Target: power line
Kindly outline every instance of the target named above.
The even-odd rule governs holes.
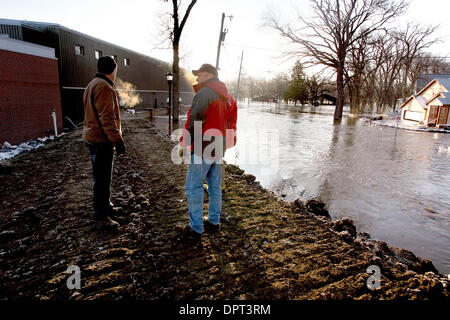
[[[228,54],[228,49],[227,51],[226,45],[223,45],[223,47],[227,63],[229,69],[233,69],[234,65],[231,61]],[[233,72],[234,75],[237,72]]]
[[[275,51],[280,52],[280,50],[278,49],[263,48],[257,47],[248,46],[236,44],[229,43],[226,45],[231,46],[243,48],[253,49],[258,50]]]

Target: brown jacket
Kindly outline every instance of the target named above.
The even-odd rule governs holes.
[[[97,73],[95,77],[88,85],[85,90],[83,99],[84,105],[84,112],[83,139],[89,142],[106,142],[108,141],[114,144],[122,140],[121,124],[119,106],[117,97],[112,81],[103,74]],[[94,103],[104,131],[104,133],[100,127],[91,102],[91,97],[92,93],[94,97]]]

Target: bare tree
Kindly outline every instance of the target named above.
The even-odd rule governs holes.
[[[395,105],[396,100],[399,95],[397,91],[402,86],[401,73],[404,65],[405,55],[405,49],[402,43],[387,34],[385,35],[379,35],[374,44],[374,60],[376,64],[372,72],[374,76],[373,81],[367,84],[372,87],[376,94],[375,101],[377,108],[377,113],[383,113],[386,107],[390,105]]]
[[[446,61],[447,57],[434,57],[427,53],[419,54],[413,63],[411,74],[412,78],[411,80],[414,84],[421,73],[424,74],[450,74],[450,62]]]
[[[182,0],[171,0],[172,4],[172,12],[164,17],[162,19],[162,33],[166,37],[162,39],[161,43],[168,41],[171,43],[173,52],[173,61],[172,65],[173,81],[173,118],[174,122],[179,122],[179,88],[180,70],[179,66],[180,56],[179,52],[181,35],[191,11],[198,0],[191,0],[185,11],[184,16],[180,15],[180,11]],[[164,0],[164,2],[168,2],[170,0]]]
[[[346,86],[350,100],[351,113],[364,112],[366,107],[376,104],[378,113],[384,112],[387,107],[395,107],[399,98],[404,98],[412,94],[413,89],[422,65],[424,50],[437,41],[430,38],[436,27],[422,27],[418,25],[408,24],[404,30],[393,30],[376,33],[365,39],[361,38],[349,51],[350,52],[345,71]]]
[[[370,66],[372,57],[371,50],[373,47],[370,43],[369,37],[364,37],[355,42],[350,50],[349,58],[347,63],[347,67],[344,71],[345,81],[348,93],[350,104],[350,114],[363,113],[367,102],[364,98],[368,99],[368,95],[365,92],[365,83],[370,76]]]
[[[393,31],[392,34],[393,38],[402,43],[404,60],[403,61],[403,81],[401,91],[401,95],[404,97],[411,94],[413,90],[414,84],[417,78],[413,69],[413,64],[415,60],[419,59],[426,49],[437,42],[437,39],[429,39],[431,35],[435,32],[438,26],[428,26],[424,27],[417,24],[408,23],[405,30],[399,31]]]
[[[279,100],[283,99],[284,94],[287,89],[289,85],[289,80],[287,75],[281,74],[277,74],[274,78],[270,79],[257,78],[245,75],[242,76],[240,86],[240,97],[245,98],[253,98],[259,96],[265,96],[274,97]],[[237,83],[237,79],[232,79],[234,80],[227,81],[226,84],[228,88],[236,88]]]
[[[273,15],[268,18],[269,25],[292,43],[299,46],[299,50],[288,53],[300,57],[309,58],[312,63],[326,66],[336,71],[337,100],[334,118],[340,120],[345,101],[344,84],[344,76],[347,54],[354,43],[380,29],[389,21],[405,12],[407,5],[406,0],[310,0],[313,16],[307,19],[298,13],[298,19],[303,27],[297,30],[290,25],[282,25],[278,18]]]

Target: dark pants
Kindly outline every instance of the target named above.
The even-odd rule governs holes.
[[[114,156],[114,149],[112,143],[95,143],[85,142],[90,152],[93,170],[93,181],[94,179],[93,196],[94,218],[96,220],[102,220],[109,216],[112,205],[110,198],[110,188],[112,176],[112,171]]]

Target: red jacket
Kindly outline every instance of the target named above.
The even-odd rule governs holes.
[[[228,129],[232,130],[231,133],[233,134],[227,134],[226,141],[226,149],[228,149],[236,145],[236,139],[237,119],[237,104],[233,97],[230,94],[228,100],[230,101],[229,110],[229,118]]]
[[[228,92],[226,86],[216,78],[212,79],[194,86],[195,95],[192,106],[188,113],[187,119],[180,142],[183,147],[189,147],[192,151],[194,144],[194,121],[202,121],[202,127],[201,135],[202,142],[202,152],[211,141],[205,141],[204,137],[209,136],[215,136],[219,131],[224,140],[224,148],[230,148],[235,145],[236,139],[235,135],[237,119],[237,106],[236,102]],[[211,134],[211,132],[206,132],[210,129],[217,129],[216,134]],[[191,137],[190,141],[185,137],[188,131]],[[227,128],[232,130],[228,130],[227,136]]]

